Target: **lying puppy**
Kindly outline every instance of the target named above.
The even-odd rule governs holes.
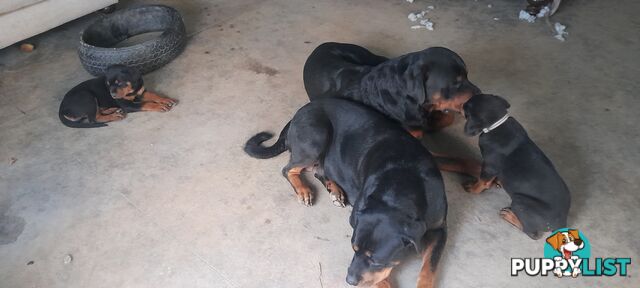
[[[141,75],[135,70],[122,65],[114,65],[107,68],[104,76],[85,81],[71,89],[64,97],[59,108],[59,118],[64,125],[74,128],[90,128],[108,126],[104,123],[123,120],[128,112],[147,111],[165,112],[170,110],[177,104],[176,100],[160,96],[145,89]]]
[[[352,285],[390,287],[387,278],[392,270],[406,255],[417,251],[423,255],[423,265],[418,282],[418,287],[433,287],[435,270],[446,241],[446,229],[445,224],[447,205],[442,178],[431,156],[418,140],[412,137],[393,121],[381,114],[358,103],[340,99],[330,98],[314,101],[302,107],[283,129],[277,142],[272,147],[265,147],[260,144],[271,138],[273,134],[262,132],[252,137],[245,145],[245,151],[253,157],[262,159],[274,157],[287,150],[291,151],[290,161],[283,170],[283,174],[291,184],[300,201],[309,207],[314,199],[311,189],[301,178],[301,172],[318,166],[326,188],[345,194],[347,201],[353,205],[350,222],[354,230],[351,240],[355,254],[348,270],[347,282]]]
[[[568,213],[570,205],[570,192],[551,162],[532,140],[528,136],[523,127],[514,119],[509,117],[507,110],[510,106],[506,100],[498,96],[481,94],[473,96],[463,107],[467,121],[464,128],[466,134],[472,136],[482,133],[479,138],[479,144],[483,160],[480,179],[465,186],[466,190],[473,193],[478,193],[490,187],[496,180],[505,189],[512,199],[511,207],[503,208],[500,214],[504,219],[534,239],[540,238],[544,232],[566,227]]]
[[[305,63],[303,75],[305,88],[310,100],[332,97],[341,97],[363,103],[400,122],[417,137],[425,127],[435,130],[451,124],[453,120],[452,115],[446,115],[432,111],[460,110],[463,103],[473,95],[479,93],[479,89],[467,80],[467,70],[464,62],[455,52],[439,46],[391,59],[376,55],[362,47],[351,44],[333,43],[323,43],[315,49]]]

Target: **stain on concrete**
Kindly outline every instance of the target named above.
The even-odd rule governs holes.
[[[0,215],[0,245],[6,245],[15,242],[22,233],[25,225],[25,220],[21,217],[6,215]]]
[[[247,64],[247,68],[251,71],[255,72],[257,74],[265,74],[269,76],[274,76],[279,73],[279,71],[271,67],[264,65],[261,63],[255,60],[250,60]]]

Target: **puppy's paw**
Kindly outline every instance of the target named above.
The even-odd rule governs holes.
[[[295,192],[297,192],[298,201],[302,204],[308,207],[312,206],[313,196],[313,194],[311,190],[307,188],[300,189],[300,190]]]
[[[171,107],[164,104],[157,103],[153,102],[146,102],[148,103],[144,103],[142,107],[144,111],[164,112],[171,110]]]
[[[177,100],[166,97],[161,97],[163,98],[159,98],[157,102],[161,104],[167,105],[172,107],[177,105],[178,103],[178,101]]]
[[[114,107],[109,107],[111,108],[102,109],[101,107],[100,112],[103,115],[109,115],[115,113],[117,113],[118,110],[122,110],[120,108]]]
[[[333,204],[338,207],[346,207],[346,201],[344,193],[342,190],[338,185],[338,184],[331,180],[326,180],[325,182],[325,186],[327,190],[330,194],[330,198],[331,198]]]
[[[168,111],[172,110],[173,106],[174,107],[176,106],[170,103],[166,103],[168,104],[162,104],[165,105],[166,109],[166,111]]]
[[[120,109],[116,110],[112,115],[113,115],[119,119],[121,120],[125,118],[126,118],[127,114],[124,110]]]
[[[333,205],[339,207],[343,208],[346,207],[346,203],[344,195],[338,191],[339,192],[330,192],[330,195]]]

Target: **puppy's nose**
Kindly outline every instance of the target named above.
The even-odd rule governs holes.
[[[579,246],[581,245],[583,241],[580,239],[575,239],[574,242],[575,245]]]
[[[348,274],[346,278],[346,282],[349,284],[353,286],[357,286],[358,285],[360,280],[358,275],[356,275]]]

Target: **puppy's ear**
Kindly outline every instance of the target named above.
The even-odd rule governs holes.
[[[417,105],[421,105],[426,102],[427,92],[425,90],[427,86],[426,85],[428,79],[426,63],[421,59],[417,59],[414,61],[410,61],[407,65],[407,69],[403,72],[403,77],[405,81],[406,90],[408,94],[414,97]],[[403,61],[407,61],[412,59],[403,59]]]
[[[367,215],[364,214],[360,211],[355,211],[352,215],[350,221],[353,228],[353,234],[351,240],[352,245],[362,246],[365,241],[371,233],[372,225],[371,227],[369,219],[367,219]],[[355,217],[354,214],[358,214]]]
[[[458,73],[458,74],[462,75],[466,79],[468,72],[466,66],[466,65],[461,57],[455,53],[456,52],[451,51],[453,60],[457,63],[456,67],[455,67]]]
[[[478,135],[482,131],[482,127],[473,120],[473,117],[469,116],[467,116],[467,120],[464,127],[464,133],[469,136],[474,136]]]
[[[548,243],[555,249],[553,250],[558,250],[562,244],[562,238],[565,236],[561,233],[559,232],[547,238],[546,241]]]
[[[466,120],[464,128],[464,133],[469,136],[475,136],[477,135],[482,131],[483,125],[471,111],[471,109],[472,101],[467,101],[463,106],[463,112],[466,118]]]
[[[572,236],[573,236],[574,239],[580,239],[578,230],[572,229],[573,230],[569,230],[568,233]]]
[[[503,98],[499,96],[493,95],[503,106],[506,109],[510,108],[510,104]]]
[[[413,246],[417,253],[421,255],[422,249],[423,251],[422,239],[426,231],[426,223],[421,220],[417,220],[412,222],[405,224],[404,229],[404,234],[401,239],[406,246]]]
[[[368,228],[356,226],[353,231],[353,236],[352,234],[351,242],[353,246],[362,247],[363,245],[364,240],[368,238],[368,236],[370,233],[370,229]]]

